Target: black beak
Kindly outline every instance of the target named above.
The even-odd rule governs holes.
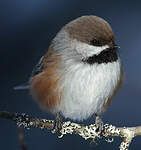
[[[114,43],[113,48],[118,49],[121,47],[119,46],[115,44]]]
[[[119,46],[113,42],[107,45],[109,45],[109,48],[104,49],[107,51],[112,50],[116,51],[121,47]]]
[[[114,50],[115,49],[116,50],[120,48],[120,46],[116,45],[118,44],[112,43],[110,47],[110,48]]]

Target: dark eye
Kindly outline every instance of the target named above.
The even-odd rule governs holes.
[[[101,46],[101,44],[99,40],[93,39],[95,40],[93,40],[89,43],[94,46]]]

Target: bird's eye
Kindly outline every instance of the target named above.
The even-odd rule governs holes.
[[[95,40],[93,40],[89,43],[94,46],[101,46],[101,44],[99,40],[93,39]]]

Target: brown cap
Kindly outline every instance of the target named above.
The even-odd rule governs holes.
[[[67,31],[69,34],[70,38],[76,39],[82,42],[84,42],[90,44],[91,44],[91,41],[95,40],[99,41],[101,45],[105,45],[109,43],[114,41],[114,34],[109,24],[103,19],[99,17],[95,16],[83,16],[78,18],[73,21],[72,21],[63,27],[63,29]]]

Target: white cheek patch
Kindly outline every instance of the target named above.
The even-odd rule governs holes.
[[[77,52],[77,53],[81,54],[84,58],[89,57],[91,56],[101,54],[99,53],[106,49],[110,47],[108,45],[100,46],[93,46],[86,43],[81,42],[75,39],[75,40],[72,41],[72,46]]]
[[[100,46],[93,46],[86,43],[80,41],[76,39],[72,39],[70,38],[68,33],[66,31],[62,31],[58,34],[57,35],[53,41],[54,45],[54,50],[61,54],[62,54],[63,59],[68,60],[69,60],[71,55],[71,58],[74,58],[79,60],[85,58],[95,55],[97,55],[101,53],[101,52],[107,48],[109,48],[109,46],[108,45]]]

